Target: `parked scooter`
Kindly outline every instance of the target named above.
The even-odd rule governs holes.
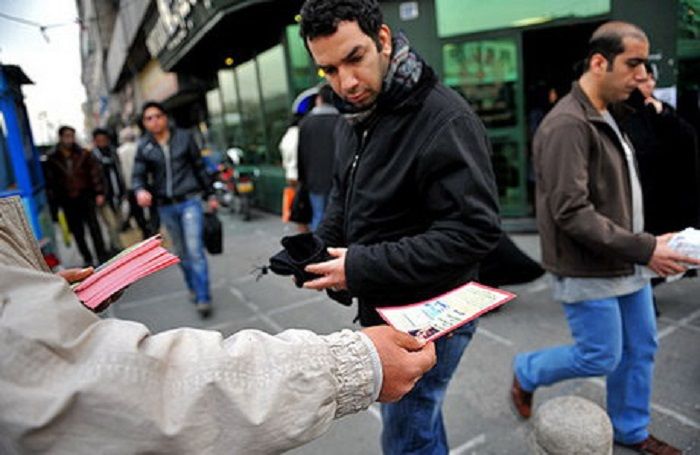
[[[228,208],[232,213],[239,212],[245,221],[251,220],[251,209],[255,188],[255,180],[258,176],[259,172],[257,168],[240,165],[244,153],[240,148],[234,147],[226,150],[226,156],[219,166],[217,177],[214,186],[219,203],[223,206]]]

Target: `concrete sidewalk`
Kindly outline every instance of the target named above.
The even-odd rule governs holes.
[[[279,238],[293,232],[275,216],[255,212],[253,221],[243,222],[237,217],[222,215],[225,227],[225,254],[209,258],[215,311],[212,318],[200,321],[188,299],[187,293],[178,268],[172,268],[133,285],[113,308],[113,316],[143,322],[155,332],[182,326],[190,326],[219,330],[226,336],[244,328],[254,328],[274,333],[287,328],[304,328],[325,333],[352,326],[356,309],[344,307],[328,299],[321,293],[296,289],[288,278],[267,275],[256,281],[255,267],[265,264],[270,256],[280,249]],[[519,296],[501,311],[482,318],[477,335],[466,352],[448,390],[444,410],[445,423],[453,454],[526,454],[529,424],[516,419],[508,408],[507,395],[512,376],[511,361],[515,353],[571,341],[561,308],[551,300],[546,280],[542,279],[527,285],[508,288]],[[651,430],[656,435],[683,448],[687,454],[700,454],[700,300],[700,279],[690,279],[658,288],[657,297],[662,314],[658,321],[660,346],[657,357]],[[292,452],[298,454],[378,454],[381,425],[376,404],[369,411],[337,421],[331,431],[316,441]],[[552,397],[568,394],[582,396],[604,406],[604,380],[596,379],[574,380],[538,390],[535,401],[539,404]],[[537,235],[516,235],[513,240],[533,257],[540,258]],[[615,454],[632,453],[616,447]]]

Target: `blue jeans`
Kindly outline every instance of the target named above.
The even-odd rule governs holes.
[[[179,203],[159,207],[158,211],[162,222],[166,227],[173,243],[175,253],[181,260],[180,265],[185,277],[186,283],[190,291],[194,293],[196,302],[210,302],[209,278],[207,261],[203,243],[203,211],[200,199],[194,198]]]
[[[309,197],[311,205],[312,211],[312,218],[309,226],[311,231],[315,231],[320,224],[323,218],[327,203],[327,194],[319,193],[315,193],[309,192]]]
[[[533,391],[538,387],[571,378],[597,376],[607,376],[607,411],[613,424],[615,440],[624,444],[633,444],[644,440],[648,435],[647,429],[650,419],[650,405],[654,359],[657,347],[656,322],[653,308],[651,286],[647,285],[640,290],[624,296],[563,305],[574,341],[573,345],[556,347],[517,355],[514,361],[514,369],[518,380],[524,390]]]
[[[476,329],[476,321],[461,327],[453,332],[451,336],[444,336],[435,342],[437,361],[436,365],[418,381],[413,390],[396,403],[381,405],[383,427],[381,442],[384,454],[399,454],[403,455],[414,454],[428,455],[447,454],[449,449],[443,422],[441,409],[447,386],[460,360]]]

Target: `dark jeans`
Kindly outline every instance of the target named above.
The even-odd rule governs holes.
[[[105,249],[100,227],[97,218],[95,201],[93,196],[89,195],[83,195],[76,198],[69,198],[65,200],[60,204],[64,212],[69,228],[75,239],[80,253],[85,263],[88,264],[93,264],[93,255],[88,247],[84,237],[85,233],[84,224],[87,224],[99,262],[105,262],[109,257]]]

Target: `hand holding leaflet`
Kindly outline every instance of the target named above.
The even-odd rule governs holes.
[[[108,301],[109,297],[133,283],[149,275],[179,262],[179,258],[170,253],[162,247],[162,239],[160,235],[156,235],[124,250],[96,269],[94,273],[72,287],[74,291],[85,306],[94,311],[101,311],[107,307],[102,303]]]
[[[427,341],[432,341],[473,320],[485,313],[515,298],[515,294],[483,285],[475,282],[470,282],[435,298],[406,306],[377,308],[378,313],[389,324],[398,330]]]

